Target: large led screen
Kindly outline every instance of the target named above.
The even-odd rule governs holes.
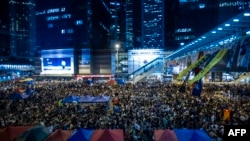
[[[43,75],[50,74],[73,74],[74,72],[74,58],[73,49],[55,49],[51,50],[42,50],[41,52],[42,70],[41,74],[45,74]]]
[[[44,70],[71,70],[71,58],[67,57],[69,58],[43,58],[43,64]]]

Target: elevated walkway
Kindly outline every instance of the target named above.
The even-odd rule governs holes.
[[[145,78],[151,74],[158,71],[161,72],[162,72],[164,66],[163,59],[164,58],[157,58],[155,59],[141,67],[136,70],[128,75],[127,78],[128,78],[128,82],[133,83],[133,84],[138,82]]]
[[[240,81],[250,77],[250,73],[248,72],[244,72],[246,73],[241,73],[243,74],[239,75],[239,77],[238,77],[233,81],[230,82],[233,83],[239,83]]]

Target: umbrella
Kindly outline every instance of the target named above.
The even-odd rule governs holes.
[[[33,127],[19,135],[19,136],[16,137],[15,141],[44,141],[49,135],[49,128],[42,126],[37,126]]]

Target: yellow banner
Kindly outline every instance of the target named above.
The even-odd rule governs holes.
[[[227,51],[227,49],[223,49],[219,51],[209,64],[196,75],[192,80],[188,81],[188,84],[191,85],[195,82],[199,80],[205,75],[206,75],[209,70],[214,66],[223,58]]]
[[[206,54],[206,55],[202,57],[194,63],[189,66],[181,72],[179,74],[177,78],[177,80],[182,80],[183,76],[184,76],[192,69],[201,65],[202,64],[209,58],[210,54]]]

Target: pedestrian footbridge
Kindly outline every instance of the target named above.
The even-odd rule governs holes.
[[[128,82],[132,83],[136,83],[142,80],[151,74],[155,72],[162,72],[164,65],[163,58],[157,58],[152,61],[139,68],[133,72],[131,73],[127,76]]]

